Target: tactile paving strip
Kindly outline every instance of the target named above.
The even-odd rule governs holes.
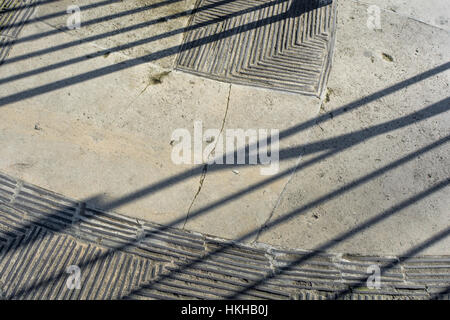
[[[0,0],[0,64],[4,61],[21,30],[25,22],[27,21],[34,11],[35,7],[35,0]]]
[[[327,0],[201,0],[195,10],[195,14],[186,30],[184,42],[177,61],[177,69],[225,82],[269,88],[317,96],[321,95],[327,79],[333,52],[336,17],[336,1]]]
[[[232,298],[265,299],[423,299],[439,298],[447,299],[450,285],[450,256],[400,258],[396,257],[373,257],[347,256],[301,251],[284,251],[263,245],[256,247],[246,246],[182,230],[162,226],[109,212],[103,212],[89,208],[83,203],[72,200],[5,175],[0,174],[0,299],[215,299]],[[367,268],[374,264],[384,266],[381,286],[378,290],[366,288]],[[80,271],[80,289],[70,289],[67,283],[71,275],[67,272],[68,266],[78,266]],[[290,269],[284,267],[291,264]]]

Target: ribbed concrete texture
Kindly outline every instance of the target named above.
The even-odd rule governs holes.
[[[3,299],[211,299],[234,298],[263,299],[447,299],[450,282],[450,256],[398,257],[374,257],[343,255],[301,251],[287,251],[264,245],[245,246],[195,233],[170,228],[108,212],[91,209],[81,202],[77,202],[51,192],[4,175],[0,175],[0,291]],[[80,269],[80,288],[70,288],[70,265]],[[367,281],[377,265],[380,269],[380,288],[367,287]]]
[[[331,55],[334,39],[335,17],[336,5],[330,0],[312,0],[302,1],[284,0],[278,1],[262,0],[240,1],[202,0],[199,5],[186,34],[185,41],[178,60],[177,69],[223,81],[234,83],[259,86],[303,93],[320,95],[324,86],[330,65]]]

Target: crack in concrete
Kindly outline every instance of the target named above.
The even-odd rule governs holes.
[[[189,217],[190,212],[195,202],[195,201],[200,193],[203,186],[204,180],[205,180],[208,167],[208,166],[209,165],[205,164],[202,169],[202,173],[200,177],[199,187],[191,202],[186,215],[183,225],[182,229],[185,229],[186,224]]]
[[[278,197],[276,202],[269,215],[265,222],[262,224],[255,238],[252,242],[253,243],[257,242],[259,239],[261,233],[265,228],[268,224],[272,218],[276,210],[281,202],[281,200],[287,188],[287,187],[294,176],[301,161],[303,155],[299,155],[299,156],[294,167],[291,172],[288,179]]]
[[[255,238],[251,243],[254,244],[258,241],[260,236],[262,232],[269,223],[273,216],[280,203],[283,196],[289,184],[297,171],[298,168],[303,157],[300,153],[290,175],[284,186],[278,197],[276,202],[269,215],[265,222],[262,224]],[[317,106],[317,110],[314,117],[317,117],[320,113],[325,100],[325,95],[322,95],[318,102]],[[311,131],[309,131],[306,137],[306,141],[310,140]],[[320,127],[318,123],[314,124],[318,126],[323,131],[323,127]]]
[[[303,156],[304,155],[300,154],[299,155],[291,173],[290,172],[289,177],[284,186],[278,197],[276,202],[269,215],[265,222],[261,225],[255,238],[251,243],[253,244],[257,243],[262,232],[266,227],[268,225],[280,203],[283,196],[289,184],[297,171]],[[314,116],[315,118],[319,115],[324,104],[326,98],[324,93],[319,99],[317,106],[317,110]],[[311,131],[308,131],[306,138],[306,142],[310,140]],[[323,131],[323,127],[320,127],[318,123],[314,124],[318,126]],[[329,90],[327,88],[324,92]]]
[[[191,202],[187,212],[186,217],[184,221],[182,229],[185,229],[191,210],[194,204],[202,189],[204,181],[205,181],[207,172],[208,170],[208,164],[205,164],[202,169],[202,173],[200,177],[199,186],[199,187]],[[230,83],[229,87],[229,91],[228,94],[227,103],[224,116],[222,122],[221,128],[219,133],[219,137],[222,135],[228,113],[230,102],[231,93],[231,89],[232,85]],[[208,159],[210,155],[214,153],[219,139],[216,139],[216,141],[213,148],[209,154],[208,155]]]

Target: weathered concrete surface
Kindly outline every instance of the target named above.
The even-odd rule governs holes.
[[[47,19],[64,10],[67,0],[56,6],[41,6],[37,15],[41,20],[32,20],[25,27],[20,38],[2,68],[1,106],[2,118],[0,143],[2,148],[1,169],[5,172],[44,187],[78,199],[88,199],[90,204],[160,223],[184,226],[188,213],[212,201],[219,200],[268,178],[260,175],[260,166],[236,168],[240,173],[233,173],[233,168],[218,165],[219,172],[212,171],[206,182],[208,187],[204,193],[201,187],[203,165],[175,165],[172,161],[171,135],[175,129],[182,128],[189,130],[193,136],[194,121],[201,121],[205,129],[249,128],[256,129],[286,129],[299,121],[305,121],[317,114],[320,105],[317,98],[230,85],[189,75],[171,70],[169,61],[154,58],[151,63],[139,57],[181,44],[182,38],[164,38],[142,48],[134,47],[130,50],[114,50],[118,46],[131,41],[126,33],[86,43],[86,39],[115,28],[110,21],[77,30],[63,32],[53,27],[63,28],[67,15]],[[217,213],[205,212],[201,220],[194,220],[190,226],[208,233],[233,238],[257,229],[268,217],[289,177],[285,175],[266,187],[239,200],[248,202],[247,210],[255,214],[243,213],[240,202],[234,202]],[[84,10],[81,3],[83,21],[90,21],[131,10],[129,2]],[[136,30],[134,36],[143,39],[149,35],[167,32],[168,25],[164,21],[160,27],[148,26]],[[156,11],[155,16],[185,11],[177,1],[175,7],[167,6],[167,11]],[[286,170],[294,165],[296,160],[294,156],[280,168]],[[293,139],[282,141],[281,147],[292,147]],[[27,100],[23,97],[22,92],[32,92]],[[136,10],[143,7],[135,2],[132,7]],[[144,19],[139,12],[137,24]],[[302,133],[297,139],[303,140],[306,134]],[[176,55],[168,55],[167,59],[174,59]],[[104,75],[99,75],[99,70],[106,70]],[[62,86],[53,85],[60,80]]]
[[[0,165],[5,171],[46,187],[82,199],[96,198],[100,196],[101,200],[90,201],[100,206],[158,182],[189,170],[195,166],[177,166],[171,162],[171,132],[179,127],[192,130],[193,120],[202,120],[206,126],[220,127],[225,111],[229,89],[227,85],[178,73],[167,74],[151,65],[141,64],[124,70],[46,92],[28,99],[21,99],[1,107],[2,156]],[[1,84],[1,97],[9,96],[51,83],[110,66],[116,66],[126,62],[130,58],[119,53],[113,53],[105,57],[85,58],[99,49],[95,46],[81,44],[77,46],[2,66],[2,78],[21,74],[73,58],[84,57],[79,63],[65,65],[61,68]],[[198,187],[198,172],[194,171],[191,177],[175,183],[164,184],[163,193],[154,192],[141,203],[136,199],[127,203],[128,207],[124,212],[135,212],[137,216],[151,215],[153,220],[162,223],[184,218],[185,213]],[[34,41],[15,44],[9,59],[72,40],[65,32]],[[24,27],[23,37],[48,31],[53,29],[40,21]]]
[[[62,1],[56,6],[40,6],[35,20],[25,26],[19,40],[0,69],[0,171],[73,198],[134,217],[232,239],[263,242],[292,248],[325,250],[366,254],[402,254],[450,226],[448,188],[443,188],[401,210],[393,210],[394,215],[338,243],[334,239],[394,206],[431,188],[444,185],[449,177],[448,144],[443,143],[388,170],[383,168],[433,143],[438,144],[449,132],[448,96],[449,78],[448,65],[440,68],[433,75],[405,85],[404,81],[449,62],[448,31],[418,21],[430,22],[434,14],[406,17],[407,13],[382,12],[382,31],[372,31],[367,28],[367,4],[340,0],[336,52],[329,85],[330,89],[321,110],[318,99],[218,82],[174,71],[175,48],[182,44],[182,28],[187,25],[189,16],[185,12],[192,9],[193,1],[146,2],[122,1],[95,7],[92,2],[77,3],[82,9],[82,26],[80,30],[60,31],[69,16],[64,12],[71,1]],[[280,141],[281,160],[279,176],[260,176],[260,166],[209,166],[204,176],[201,165],[175,165],[171,159],[171,134],[175,129],[184,128],[192,133],[194,121],[202,121],[204,128],[225,129],[278,129],[291,134]],[[447,254],[450,250],[450,241],[446,238],[420,253]],[[317,155],[331,151],[323,160],[313,160]],[[291,212],[295,214],[292,219],[279,221]],[[177,19],[158,19],[180,13]],[[271,227],[258,233],[265,224]],[[427,112],[413,113],[428,107]],[[319,198],[319,203],[308,205]]]
[[[169,69],[173,67],[177,51],[182,42],[184,28],[187,24],[195,5],[195,0],[146,0],[142,1],[136,0],[105,0],[92,2],[88,0],[75,1],[69,0],[62,0],[44,6],[40,6],[36,14],[37,19],[58,29],[65,29],[67,22],[72,20],[66,10],[71,5],[76,5],[80,8],[81,18],[81,28],[74,29],[69,32],[74,37],[102,48],[109,48],[113,51],[119,51],[134,57],[141,57],[158,65]]]
[[[414,0],[362,0],[364,1],[355,0],[361,3],[376,5],[382,9],[400,14],[434,26],[448,30],[450,30],[450,2],[446,0],[432,0],[428,1]],[[384,23],[389,22],[389,14],[382,13],[382,17],[381,18]]]
[[[387,12],[383,13],[388,23],[384,23],[382,31],[372,31],[365,27],[367,6],[343,1],[339,5],[338,35],[333,69],[328,85],[329,89],[328,102],[324,102],[320,115],[329,118],[316,126],[309,143],[304,144],[304,156],[272,219],[272,223],[290,214],[292,218],[263,232],[259,241],[293,247],[313,249],[331,245],[325,249],[347,252],[373,254],[386,254],[390,252],[406,252],[450,226],[449,187],[439,189],[422,199],[420,195],[440,183],[447,184],[450,176],[448,135],[450,116],[449,87],[450,73],[448,69],[450,47],[448,32]],[[448,237],[427,247],[422,253],[450,253],[450,241]],[[355,228],[409,199],[413,201],[384,219],[368,224],[361,230]],[[436,75],[417,81],[403,82],[439,66],[448,63]],[[356,229],[357,234],[338,242],[339,237]],[[434,144],[438,145],[427,152],[420,150]],[[401,160],[416,152],[415,157]],[[393,61],[389,60],[384,54],[391,56]]]
[[[293,152],[285,155],[280,161],[278,172],[273,175],[261,175],[261,169],[269,166],[253,165],[246,165],[226,166],[218,164],[209,167],[200,192],[191,209],[186,229],[197,231],[233,239],[244,237],[245,241],[254,240],[256,235],[255,231],[268,219],[278,200],[280,195],[298,162],[299,152]],[[319,107],[319,99],[293,94],[232,85],[229,106],[224,127],[224,134],[227,129],[241,128],[245,130],[250,129],[278,129],[281,133],[293,127],[300,122],[308,121],[316,115]],[[280,139],[279,151],[294,148],[299,141],[308,141],[309,130]]]

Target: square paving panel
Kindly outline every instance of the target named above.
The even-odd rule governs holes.
[[[177,60],[177,70],[183,71],[230,83],[256,86],[319,96],[324,88],[331,62],[334,40],[336,9],[335,1],[327,0],[200,0],[189,25],[186,29],[185,39]]]

